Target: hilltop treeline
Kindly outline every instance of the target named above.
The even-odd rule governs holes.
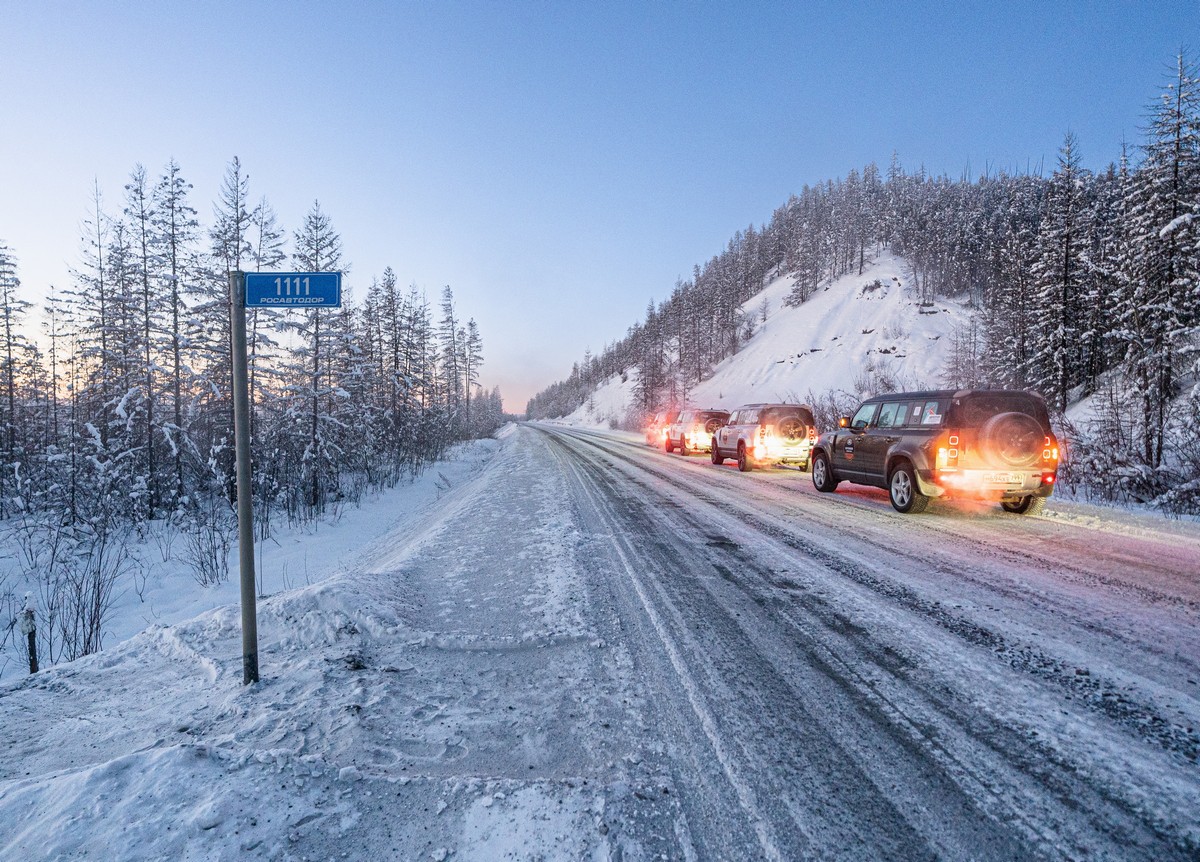
[[[1159,499],[1170,484],[1157,473],[1193,462],[1184,475],[1200,478],[1200,451],[1180,452],[1173,432],[1194,424],[1200,395],[1191,390],[1200,367],[1200,83],[1193,63],[1181,55],[1171,80],[1151,108],[1143,142],[1134,152],[1124,147],[1110,167],[1098,173],[1081,168],[1078,140],[1068,132],[1050,176],[1000,173],[959,179],[906,171],[894,155],[885,173],[872,164],[841,179],[806,187],[776,210],[765,226],[738,231],[724,250],[677,284],[667,301],[648,306],[646,317],[621,340],[576,364],[568,378],[534,396],[526,411],[532,419],[572,413],[606,379],[636,370],[636,409],[646,413],[680,400],[753,333],[755,315],[738,309],[772,279],[787,273],[796,279],[788,303],[803,304],[821,284],[862,267],[875,249],[888,248],[908,262],[918,302],[932,304],[938,296],[962,298],[976,311],[971,326],[959,334],[945,385],[991,384],[1040,390],[1058,412],[1087,395],[1103,395],[1109,430],[1102,446],[1080,431],[1073,468],[1121,476],[1120,487],[1139,499]]]

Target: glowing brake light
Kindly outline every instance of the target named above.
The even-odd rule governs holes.
[[[937,452],[936,467],[939,469],[957,469],[958,464],[960,439],[958,434],[951,432],[946,436],[944,445],[939,446]]]
[[[1052,461],[1059,461],[1059,450],[1057,445],[1053,445],[1050,435],[1044,438],[1044,449],[1042,455],[1043,460]]]

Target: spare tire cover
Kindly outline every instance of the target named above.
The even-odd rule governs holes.
[[[723,424],[721,420],[715,417],[708,419],[705,425],[705,429],[708,434],[711,435]]]
[[[980,443],[984,453],[991,460],[997,460],[1008,466],[1017,467],[1030,467],[1039,460],[1045,436],[1040,424],[1035,418],[1024,413],[1009,412],[999,414],[989,419],[980,429]]]
[[[778,427],[780,435],[786,440],[790,442],[795,442],[805,437],[806,433],[806,427],[803,421],[797,417],[793,416],[789,416],[782,419],[779,423]]]

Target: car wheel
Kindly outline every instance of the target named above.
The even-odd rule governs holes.
[[[741,472],[750,472],[753,468],[753,464],[743,443],[739,443],[737,451],[737,461],[738,467]]]
[[[894,468],[888,482],[890,500],[895,510],[902,513],[918,513],[924,511],[928,504],[930,498],[920,492],[913,469],[907,462],[902,462]]]
[[[686,437],[681,437],[679,451],[681,455],[686,457],[692,454],[688,445]]]
[[[814,486],[819,492],[833,492],[839,483],[835,478],[827,457],[823,454],[819,453],[812,458],[812,478]]]
[[[1001,507],[1006,511],[1014,514],[1027,515],[1040,515],[1044,510],[1046,498],[1030,495],[1016,501],[1005,501],[1001,502]]]
[[[674,452],[674,447],[669,437],[664,438],[664,449],[667,454]]]
[[[725,459],[721,456],[715,436],[711,442],[711,448],[710,452],[711,462],[715,465],[722,465]]]

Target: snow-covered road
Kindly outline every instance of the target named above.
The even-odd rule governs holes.
[[[1200,687],[1200,546],[1194,534],[1021,518],[984,505],[947,507],[920,518],[896,514],[882,492],[845,486],[835,497],[817,495],[805,473],[774,471],[747,475],[591,433],[555,430],[546,434],[581,491],[584,530],[597,537],[595,559],[613,558],[610,599],[633,635],[627,639],[667,733],[673,775],[685,786],[680,805],[700,856],[716,858],[1195,858],[1200,849]]]
[[[1195,525],[1123,519],[1063,506],[1033,520],[970,504],[907,517],[894,513],[882,492],[845,486],[835,495],[816,495],[806,474],[785,470],[745,473],[649,449],[625,436],[543,426],[513,428],[475,475],[347,562],[343,572],[320,584],[274,597],[259,606],[263,682],[242,688],[237,608],[219,610],[174,627],[157,627],[103,653],[0,688],[0,858],[133,859],[1195,859],[1200,853],[1200,536]]]

